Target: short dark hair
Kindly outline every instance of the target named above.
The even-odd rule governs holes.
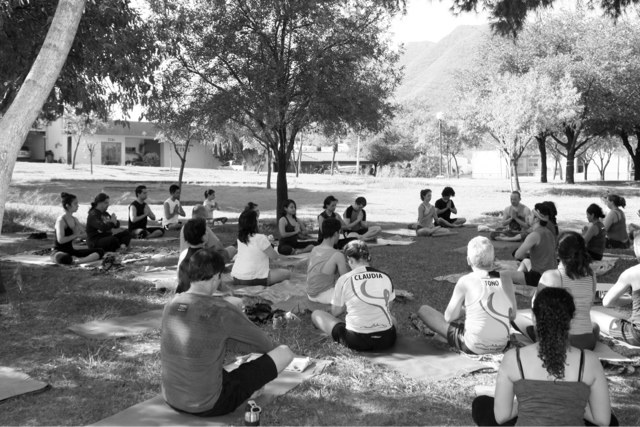
[[[429,189],[424,189],[420,191],[420,197],[423,202],[425,198],[428,193],[432,191]]]
[[[342,223],[341,225],[340,221],[334,218],[329,218],[322,221],[321,234],[324,239],[328,239],[334,236],[337,232],[339,233]]]
[[[144,189],[145,191],[147,187],[143,185],[140,185],[136,187],[135,192],[136,198]]]
[[[207,198],[211,195],[214,194],[215,194],[215,190],[211,189],[209,189],[204,192],[204,197]]]
[[[180,190],[180,186],[176,185],[177,184],[172,184],[169,189],[170,194],[174,194],[177,190]]]
[[[206,221],[201,218],[189,219],[184,227],[184,237],[186,242],[192,245],[197,245],[202,244],[204,237],[206,233]]]
[[[244,210],[247,211],[251,211],[255,210],[256,207],[258,207],[258,204],[252,202],[248,202]]]
[[[448,186],[443,189],[442,194],[441,192],[442,197],[453,197],[455,196],[455,192],[452,187],[451,187]]]
[[[323,204],[323,208],[325,208],[326,209],[333,201],[338,202],[338,199],[331,195],[325,198]]]
[[[213,250],[203,248],[192,255],[189,262],[188,272],[190,283],[210,280],[217,274],[219,274],[224,271],[225,263],[222,255]]]
[[[367,202],[366,198],[361,196],[361,197],[356,198],[355,201],[356,205],[361,205],[366,208]]]
[[[101,203],[109,199],[109,196],[105,193],[100,193],[94,198],[94,202],[91,203],[91,209],[95,209],[98,203]]]

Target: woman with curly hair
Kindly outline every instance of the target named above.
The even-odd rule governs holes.
[[[509,351],[504,357],[498,373],[494,398],[487,396],[478,396],[472,404],[472,418],[479,426],[500,425],[618,425],[618,421],[611,412],[609,393],[606,378],[598,357],[589,350],[580,350],[570,345],[569,332],[576,308],[572,296],[567,290],[559,288],[545,288],[538,295],[533,306],[534,321],[539,342],[525,347]]]
[[[580,349],[593,350],[598,340],[599,334],[599,326],[591,321],[590,313],[596,289],[596,277],[590,266],[592,260],[587,251],[584,240],[580,234],[572,231],[562,232],[558,240],[557,252],[560,263],[557,269],[548,270],[541,276],[537,290],[537,294],[546,287],[564,288],[568,290],[573,297],[576,308],[575,316],[572,320],[569,335],[570,345]],[[537,339],[531,321],[523,316],[519,315],[514,322],[519,330],[528,336],[534,341]]]
[[[232,268],[231,274],[235,285],[242,286],[270,286],[290,278],[290,271],[285,269],[269,269],[269,259],[277,259],[281,257],[273,248],[268,238],[264,235],[258,233],[258,227],[257,212],[253,210],[246,210],[241,213],[238,221],[239,229],[237,243],[238,251],[236,256],[236,260]]]

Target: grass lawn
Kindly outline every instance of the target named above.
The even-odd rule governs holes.
[[[80,337],[65,329],[71,324],[134,314],[162,307],[173,295],[159,295],[151,283],[134,280],[130,267],[118,273],[103,273],[59,267],[18,267],[14,264],[0,263],[1,272],[8,289],[8,303],[0,306],[0,365],[16,368],[54,386],[45,393],[17,398],[0,404],[0,425],[88,425],[160,393],[159,330],[131,338],[96,341]],[[277,342],[289,345],[295,353],[334,361],[324,373],[306,382],[266,407],[261,420],[264,425],[366,425],[471,424],[470,409],[475,384],[490,385],[495,381],[495,374],[478,374],[442,382],[417,382],[363,360],[358,354],[337,345],[314,329],[307,313],[300,323],[275,330],[270,324],[262,329]],[[312,223],[322,208],[322,198],[331,193],[339,199],[340,212],[360,194],[368,198],[367,212],[371,222],[392,230],[416,219],[420,188],[433,188],[437,195],[445,184],[456,189],[455,203],[461,214],[477,223],[490,223],[495,219],[481,213],[499,210],[508,204],[508,185],[507,181],[390,179],[313,175],[290,177],[290,197],[298,202],[299,216]],[[93,177],[84,169],[72,171],[65,165],[17,164],[2,234],[36,230],[52,231],[54,218],[61,212],[54,197],[63,190],[79,195],[82,206],[77,217],[84,222],[87,204],[94,195],[103,190],[121,202],[112,209],[123,219],[138,182],[149,186],[152,208],[158,216],[169,185],[178,172],[152,168],[96,166]],[[397,288],[413,292],[416,300],[396,304],[393,311],[400,323],[400,333],[422,339],[407,317],[425,303],[444,310],[454,285],[432,280],[437,276],[466,270],[466,255],[452,250],[463,246],[478,233],[474,227],[460,229],[458,235],[444,238],[420,238],[411,246],[372,248],[374,266],[390,274]],[[236,235],[235,217],[249,199],[260,205],[264,225],[273,230],[275,191],[264,189],[265,176],[247,172],[186,170],[182,201],[186,204],[200,203],[205,188],[215,188],[220,205],[231,221],[215,230],[225,245],[234,243]],[[628,199],[627,218],[632,221],[640,205],[633,197],[638,188],[623,182],[591,185],[540,184],[523,179],[523,202],[531,207],[538,201],[553,200],[558,205],[560,228],[578,228],[584,225],[584,212],[589,203],[597,203],[604,188],[615,188]],[[636,374],[622,376],[608,375],[613,408],[622,425],[640,425],[640,377]],[[0,240],[0,252],[13,253],[49,246],[52,241]],[[621,272],[636,262],[620,260],[612,271],[600,280],[613,283]],[[133,268],[177,263],[177,254],[165,260],[138,263]],[[149,241],[144,246],[177,250],[178,242],[160,244]],[[496,249],[497,258],[510,259],[511,248]],[[526,307],[530,301],[519,296],[519,307]]]

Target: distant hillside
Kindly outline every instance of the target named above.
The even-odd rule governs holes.
[[[459,26],[451,33],[437,43],[427,42],[414,42],[405,44],[405,51],[398,64],[405,67],[403,81],[396,92],[396,101],[401,102],[418,98],[427,100],[430,105],[432,111],[439,111],[445,108],[453,92],[455,71],[459,69],[467,69],[473,66],[473,61],[485,36],[490,35],[489,26]]]

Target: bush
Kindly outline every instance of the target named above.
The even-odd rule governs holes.
[[[60,200],[54,196],[41,193],[40,190],[22,193],[15,189],[10,189],[8,196],[2,223],[2,233],[10,233],[28,231],[46,231],[50,232],[54,227],[55,221],[60,212],[52,211],[51,206],[55,206],[60,204]]]
[[[398,162],[383,166],[379,169],[378,176],[381,177],[390,177],[429,178],[438,176],[439,172],[439,168],[438,157],[421,155],[412,160],[411,162]]]
[[[156,167],[160,166],[160,158],[158,154],[153,152],[149,152],[151,153],[146,153],[143,158],[144,163],[145,163],[151,166],[156,166]]]

